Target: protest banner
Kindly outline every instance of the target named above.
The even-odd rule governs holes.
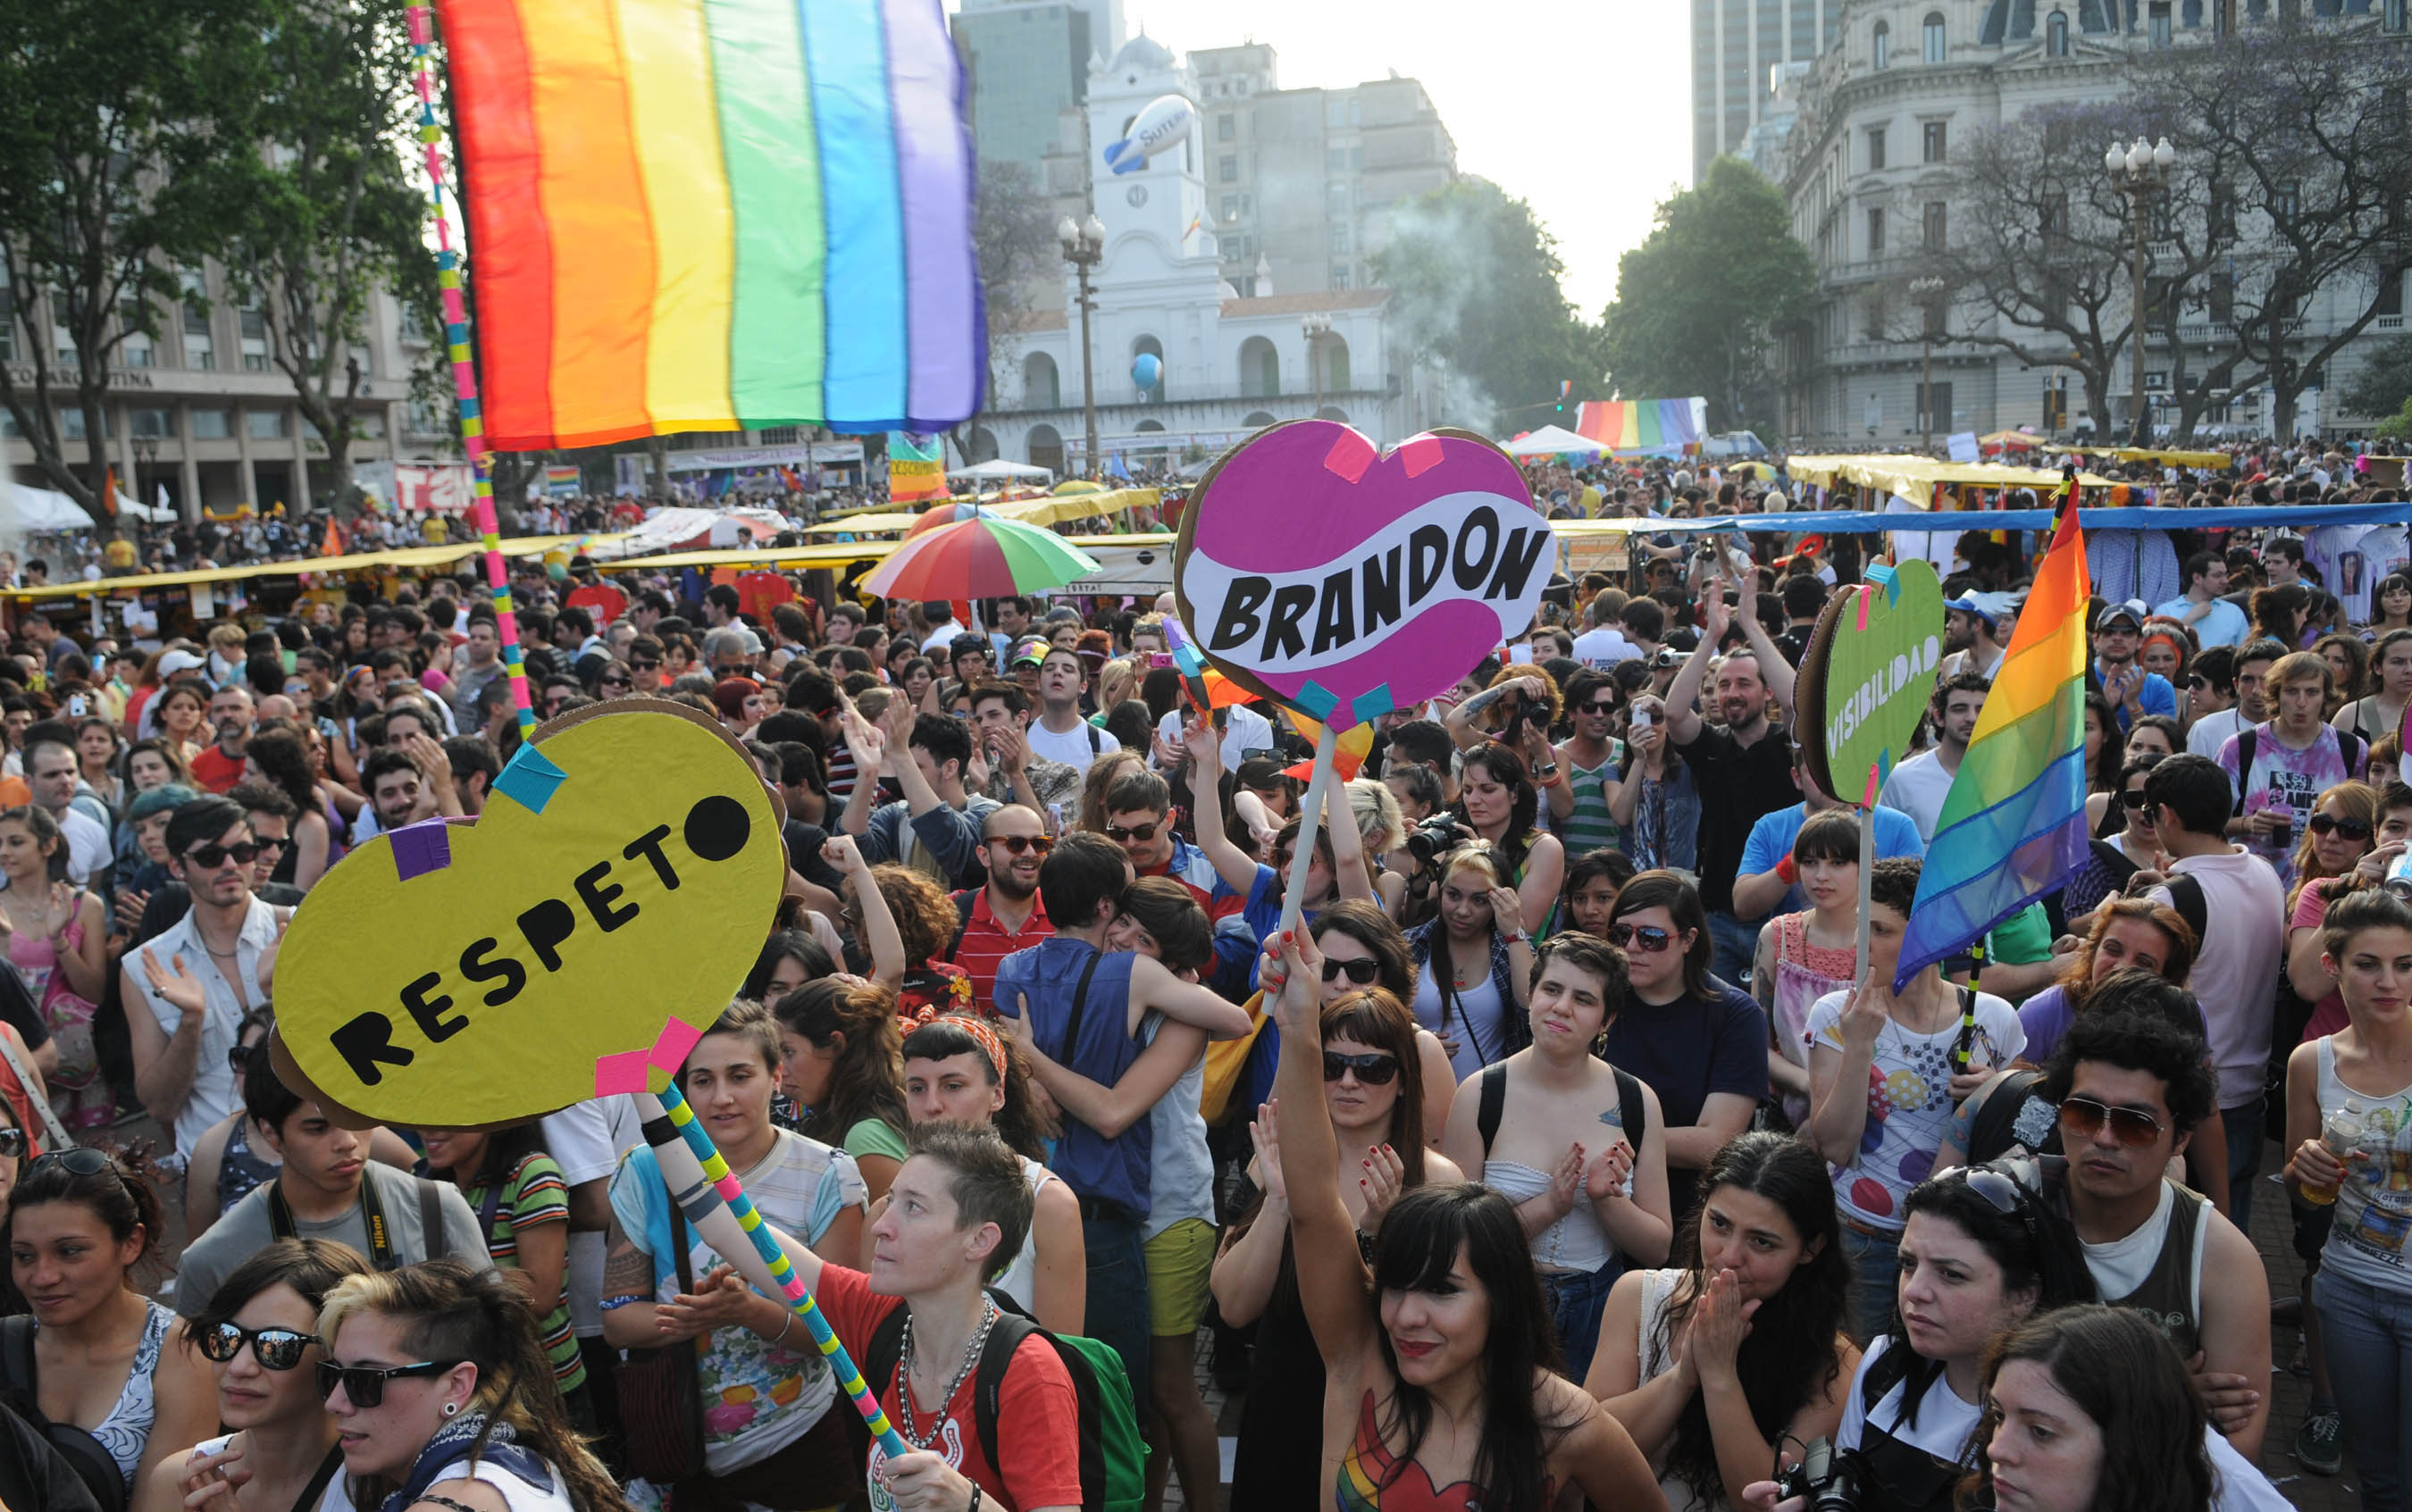
[[[672,1072],[744,980],[787,878],[777,802],[719,726],[677,705],[647,699],[578,711],[548,726],[506,766],[475,823],[430,820],[378,836],[331,869],[295,916],[276,962],[277,1073],[340,1121],[486,1129],[536,1117],[603,1093],[642,1091],[647,1066]]]
[[[1172,589],[1189,641],[1213,669],[1241,687],[1322,724],[1281,927],[1293,926],[1342,732],[1449,690],[1485,654],[1519,636],[1538,612],[1556,550],[1512,458],[1472,431],[1426,431],[1386,451],[1337,420],[1292,420],[1257,433],[1219,457],[1190,496],[1172,551]]]
[[[1876,807],[1876,791],[1910,751],[1943,655],[1943,587],[1932,563],[1914,557],[1894,566],[1880,562],[1868,569],[1868,581],[1832,596],[1818,618],[1791,689],[1802,756],[1818,786],[1860,810],[1860,931],[1858,976],[1866,974],[1868,960],[1868,888],[1875,878],[1875,821],[1867,812]]]

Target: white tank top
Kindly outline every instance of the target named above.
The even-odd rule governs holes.
[[[1036,1313],[1034,1300],[1037,1240],[1035,1219],[1032,1229],[1013,1260],[991,1284],[1007,1295],[1027,1313]],[[1023,1173],[1035,1200],[1039,1190],[1056,1177],[1049,1168],[1022,1156]]]
[[[2375,1095],[2348,1089],[2337,1076],[2331,1037],[2316,1040],[2317,1094],[2323,1127],[2351,1101],[2362,1108],[2362,1134],[2356,1146],[2370,1158],[2350,1162],[2334,1208],[2334,1219],[2322,1263],[2367,1285],[2399,1293],[2412,1288],[2401,1268],[2412,1222],[2412,1086]]]

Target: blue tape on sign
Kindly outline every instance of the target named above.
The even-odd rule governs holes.
[[[1329,723],[1331,712],[1338,705],[1338,697],[1316,683],[1310,681],[1300,689],[1293,700],[1296,706],[1319,722]]]
[[[541,755],[533,744],[523,743],[493,783],[493,789],[540,815],[559,786],[566,780],[567,774]]]
[[[1352,703],[1350,727],[1367,724],[1396,708],[1390,684],[1386,683],[1359,696]]]
[[[1886,593],[1889,608],[1897,606],[1900,591],[1897,569],[1882,563],[1867,567],[1865,575],[1869,580],[1882,586]]]

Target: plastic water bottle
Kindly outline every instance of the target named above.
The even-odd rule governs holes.
[[[2321,1142],[2340,1163],[2348,1162],[2351,1153],[2360,1143],[2364,1132],[2364,1110],[2358,1099],[2349,1098],[2341,1109],[2327,1116],[2322,1128]],[[2338,1200],[2340,1185],[2315,1187],[2305,1184],[2301,1189],[2302,1199],[2312,1207],[2329,1207]]]

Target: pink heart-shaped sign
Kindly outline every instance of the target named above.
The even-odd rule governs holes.
[[[1287,706],[1344,728],[1448,690],[1482,656],[1531,624],[1555,563],[1554,541],[1514,462],[1485,437],[1454,429],[1424,433],[1384,453],[1360,433],[1337,422],[1314,418],[1273,426],[1228,451],[1210,470],[1184,511],[1173,569],[1174,588],[1191,640],[1228,677]]]

